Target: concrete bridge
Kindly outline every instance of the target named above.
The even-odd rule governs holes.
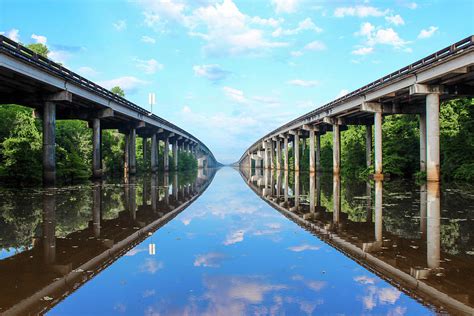
[[[188,132],[90,81],[54,62],[5,37],[0,35],[0,104],[17,104],[33,108],[43,121],[43,183],[47,185],[55,182],[56,171],[55,148],[55,125],[57,119],[76,119],[88,121],[93,131],[93,177],[100,177],[102,173],[101,148],[101,131],[105,129],[116,129],[125,135],[124,170],[126,174],[136,174],[136,159],[135,144],[137,135],[144,139],[151,138],[151,150],[144,146],[144,156],[150,155],[152,173],[158,171],[158,148],[160,140],[164,145],[163,170],[170,171],[169,158],[170,143],[172,148],[173,166],[177,167],[179,151],[192,153],[201,161],[200,166],[213,166],[217,164],[215,157],[206,145]]]
[[[276,171],[259,168],[241,168],[239,173],[252,190],[267,203],[285,216],[313,234],[326,243],[406,293],[442,310],[457,315],[474,315],[474,292],[471,285],[474,268],[470,261],[460,256],[454,256],[442,251],[441,240],[440,183],[433,180],[420,186],[420,197],[419,210],[420,218],[419,233],[412,237],[396,232],[388,231],[384,225],[384,213],[390,207],[382,204],[383,196],[383,181],[378,180],[372,185],[368,181],[366,189],[367,199],[365,205],[367,217],[360,221],[351,220],[346,212],[343,213],[340,175],[333,175],[332,192],[326,192],[326,202],[332,200],[331,205],[322,205],[322,173],[311,173],[305,177],[309,183],[309,187],[302,184],[300,172]],[[289,173],[293,173],[294,185],[289,185]],[[440,283],[440,271],[444,281]],[[308,188],[303,192],[304,187]]]
[[[397,114],[418,114],[420,119],[420,170],[426,172],[428,181],[440,181],[439,113],[440,101],[466,96],[470,97],[474,96],[474,36],[470,36],[416,62],[383,77],[285,124],[272,131],[255,142],[242,156],[239,161],[240,166],[249,168],[254,160],[257,168],[289,170],[288,153],[290,141],[294,150],[294,170],[300,170],[300,142],[306,143],[306,138],[309,138],[309,172],[321,171],[320,152],[320,136],[332,130],[333,135],[333,173],[337,175],[340,171],[340,133],[347,129],[348,125],[366,125],[366,154],[367,166],[371,166],[373,158],[372,147],[372,132],[374,133],[375,179],[383,179],[382,146],[382,132],[383,116]]]
[[[83,229],[78,229],[61,238],[56,235],[57,213],[59,206],[56,200],[56,188],[47,188],[43,195],[43,219],[41,225],[41,233],[33,239],[33,246],[0,261],[0,276],[4,285],[0,288],[0,315],[32,315],[43,314],[127,253],[146,239],[154,232],[163,227],[195,201],[207,188],[212,181],[216,170],[210,169],[208,175],[187,183],[179,183],[176,172],[171,178],[171,195],[168,188],[169,174],[152,175],[148,181],[138,185],[133,176],[123,190],[123,201],[124,209],[113,219],[102,219],[105,211],[103,186],[96,183],[91,190],[92,199],[89,226]],[[137,205],[137,187],[142,187],[142,203]],[[44,297],[52,297],[46,301]]]

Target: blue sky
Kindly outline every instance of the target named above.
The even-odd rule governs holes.
[[[52,1],[0,0],[0,32],[25,44],[40,42],[46,43],[51,51],[49,57],[107,88],[118,85],[125,89],[128,99],[148,109],[148,92],[156,92],[154,112],[191,132],[207,144],[221,162],[229,163],[237,160],[246,148],[265,133],[292,119],[450,44],[474,33],[474,0],[438,1],[342,1],[280,0],[140,0],[120,1],[116,0]]]

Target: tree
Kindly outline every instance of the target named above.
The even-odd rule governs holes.
[[[110,90],[111,92],[116,94],[120,96],[121,97],[125,97],[125,93],[123,89],[121,87],[117,86],[114,87]]]
[[[28,46],[26,47],[38,54],[46,58],[48,57],[49,50],[47,46],[41,43],[36,43],[32,44],[26,45]]]

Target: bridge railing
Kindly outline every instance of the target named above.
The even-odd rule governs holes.
[[[396,79],[413,73],[434,63],[454,55],[471,48],[474,47],[474,35],[472,35],[438,51],[411,64],[389,74],[368,84],[345,95],[330,102],[287,123],[270,132],[251,145],[250,148],[251,148],[260,143],[269,136],[285,129],[314,115],[316,115],[333,108],[344,101],[367,92],[383,84]],[[245,155],[245,153],[240,160],[241,161]]]
[[[59,76],[64,79],[72,82],[80,86],[104,97],[114,101],[119,104],[142,114],[150,117],[159,123],[170,127],[176,130],[190,138],[195,140],[210,153],[213,154],[206,145],[188,132],[168,121],[154,114],[150,115],[148,111],[139,106],[87,79],[57,63],[45,57],[40,55],[17,42],[14,41],[3,35],[0,35],[0,51],[20,59],[27,63],[32,64],[43,69],[44,70]]]

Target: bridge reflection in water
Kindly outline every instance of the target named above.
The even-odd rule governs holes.
[[[412,296],[429,305],[455,313],[474,314],[474,266],[472,262],[472,239],[469,234],[472,230],[472,221],[469,217],[473,203],[472,197],[467,198],[450,187],[443,191],[443,218],[441,218],[441,193],[439,183],[421,184],[417,191],[408,183],[378,181],[359,184],[349,181],[344,183],[339,176],[324,175],[317,173],[304,173],[288,171],[273,171],[259,168],[253,169],[241,168],[241,175],[254,192],[274,208],[330,245]],[[468,211],[462,215],[460,210],[464,209]]]
[[[215,171],[211,169],[201,169],[195,174],[184,174],[178,173],[155,175],[145,178],[130,177],[125,179],[125,184],[97,182],[92,185],[55,189],[38,190],[1,190],[0,208],[6,216],[1,220],[0,242],[3,249],[15,249],[0,253],[0,278],[2,282],[0,289],[0,311],[1,315],[35,314],[45,312],[118,259],[172,219],[191,204],[207,187],[213,179]]]

